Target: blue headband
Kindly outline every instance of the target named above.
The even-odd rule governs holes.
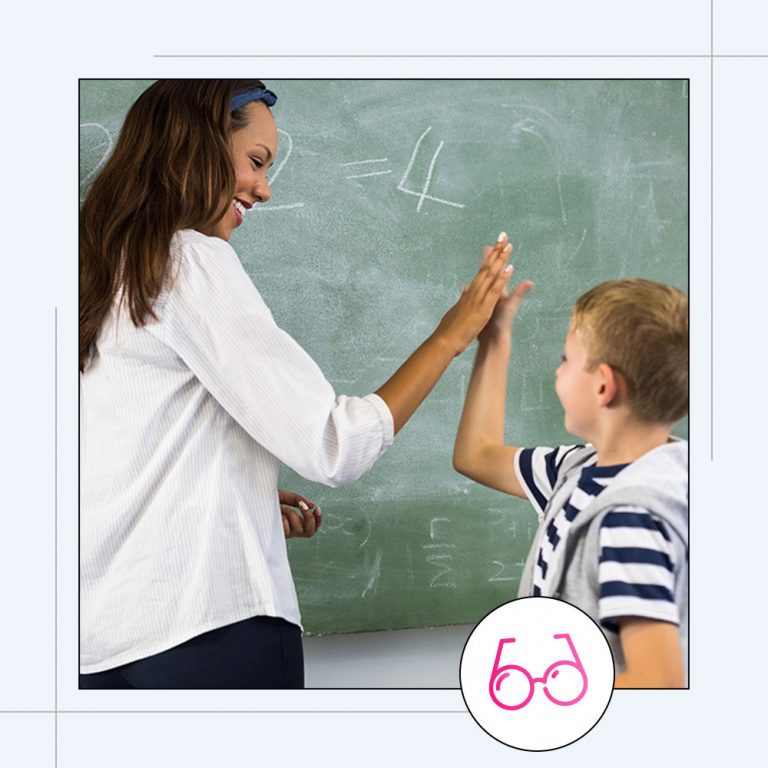
[[[255,88],[238,93],[232,97],[231,110],[233,112],[249,103],[256,101],[262,101],[270,107],[274,106],[277,100],[277,96],[271,91],[265,88]]]

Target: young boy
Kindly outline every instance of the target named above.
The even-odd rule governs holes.
[[[671,286],[640,279],[621,279],[600,284],[579,298],[573,309],[561,364],[556,373],[555,389],[563,407],[565,428],[587,444],[554,448],[520,448],[504,445],[505,398],[512,326],[520,304],[533,284],[526,280],[500,300],[493,317],[482,334],[454,449],[454,468],[479,483],[531,501],[541,518],[521,579],[519,596],[554,596],[580,607],[601,626],[612,648],[617,668],[616,687],[682,687],[686,685],[687,654],[687,539],[688,495],[687,442],[670,437],[670,428],[688,412],[688,304],[686,294]]]

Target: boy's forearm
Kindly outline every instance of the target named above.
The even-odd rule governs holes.
[[[504,441],[507,375],[511,351],[511,333],[503,333],[479,341],[472,373],[458,430],[454,453],[454,464],[458,470],[471,469],[471,464],[479,459],[479,453],[489,446],[502,446]]]
[[[507,377],[512,344],[512,327],[522,301],[534,285],[531,281],[525,280],[503,295],[495,307],[492,318],[479,335],[476,357],[454,449],[453,462],[455,469],[478,483],[524,499],[527,494],[516,470],[518,448],[504,443]]]

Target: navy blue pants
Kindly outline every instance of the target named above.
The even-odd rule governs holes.
[[[300,628],[282,619],[269,617],[255,617],[202,634],[161,653],[102,672],[79,675],[79,689],[251,689],[304,688],[304,667]]]

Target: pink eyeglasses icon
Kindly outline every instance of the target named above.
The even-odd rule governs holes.
[[[545,696],[553,703],[560,706],[570,706],[579,702],[586,693],[588,685],[587,677],[569,634],[554,634],[553,639],[564,639],[568,644],[573,660],[561,659],[550,664],[542,677],[535,678],[524,668],[518,665],[510,664],[498,667],[504,646],[516,642],[515,638],[506,638],[500,639],[489,683],[490,696],[496,705],[507,710],[517,710],[526,706],[531,700],[535,691],[535,683],[542,682]],[[580,687],[579,693],[574,697],[572,692]]]

